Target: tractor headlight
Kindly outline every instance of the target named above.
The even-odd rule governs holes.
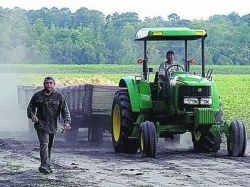
[[[201,98],[200,100],[200,104],[203,105],[212,105],[212,98]]]
[[[191,105],[199,105],[199,99],[197,98],[184,98],[184,104]]]

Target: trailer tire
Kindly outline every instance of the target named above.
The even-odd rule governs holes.
[[[100,124],[95,124],[97,125],[93,125],[93,126],[88,128],[88,141],[91,143],[95,144],[97,143],[101,143],[103,140],[103,126]]]
[[[192,138],[194,150],[198,152],[218,152],[216,151],[220,150],[220,144],[222,143],[221,136],[218,134],[216,135],[210,131],[208,131],[202,132],[198,131],[196,132],[192,132]]]
[[[72,129],[65,132],[65,140],[67,144],[71,144],[76,143],[78,135],[78,129]]]
[[[138,147],[138,141],[136,140],[131,140],[127,137],[131,136],[134,127],[133,126],[134,117],[132,111],[130,101],[127,90],[121,90],[123,91],[118,91],[116,95],[113,100],[112,109],[112,127],[111,125],[112,139],[113,145],[115,152],[122,153],[130,153],[132,154],[137,153]]]
[[[157,143],[156,136],[156,131],[155,126],[153,122],[146,121],[142,123],[140,127],[140,151],[142,155],[142,156],[147,157],[155,158],[156,156],[156,141]]]
[[[229,136],[227,139],[227,145],[228,153],[230,156],[239,157],[244,156],[247,144],[247,140],[246,129],[244,123],[238,120],[231,122],[230,126],[229,127]]]
[[[29,132],[33,134],[36,134],[36,131],[34,127],[34,124],[29,118],[28,123]]]

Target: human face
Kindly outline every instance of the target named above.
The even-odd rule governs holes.
[[[55,84],[53,80],[48,80],[44,82],[44,87],[46,91],[51,92],[54,88]]]
[[[167,61],[171,63],[173,62],[174,56],[174,55],[170,53],[166,55]]]

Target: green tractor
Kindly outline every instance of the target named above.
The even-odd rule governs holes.
[[[220,148],[222,134],[226,134],[228,153],[231,156],[244,156],[247,144],[246,129],[244,123],[238,120],[228,123],[223,120],[223,114],[218,89],[214,80],[212,80],[212,69],[205,73],[204,44],[207,33],[203,30],[197,30],[186,28],[172,28],[144,28],[138,31],[136,35],[135,41],[144,41],[144,47],[143,72],[141,76],[130,76],[122,78],[119,83],[120,90],[116,92],[113,102],[112,109],[112,141],[115,152],[122,153],[137,153],[139,148],[142,156],[155,158],[157,151],[157,144],[158,138],[169,138],[178,140],[181,133],[191,132],[194,150],[198,152],[217,152]],[[183,41],[185,48],[184,67],[174,64],[180,69],[177,71],[167,71],[169,75],[168,79],[164,81],[160,80],[156,72],[154,81],[149,81],[149,73],[154,71],[148,67],[147,44],[148,41],[164,41],[162,40]],[[201,75],[197,75],[189,73],[190,65],[188,58],[188,41],[201,40]]]

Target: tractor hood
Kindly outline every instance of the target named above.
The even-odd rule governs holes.
[[[198,75],[182,74],[178,75],[174,76],[174,77],[170,82],[171,85],[181,84],[189,86],[211,86],[211,82],[205,78]]]

